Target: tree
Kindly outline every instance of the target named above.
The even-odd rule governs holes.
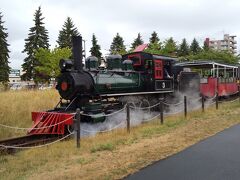
[[[126,47],[125,47],[123,38],[118,34],[120,33],[117,33],[115,37],[114,37],[110,47],[110,50],[109,50],[111,54],[121,54],[121,55],[126,53]]]
[[[9,52],[10,52],[8,48],[9,44],[7,42],[8,33],[6,33],[6,27],[5,29],[3,25],[4,21],[2,19],[2,14],[0,11],[0,83],[1,83],[5,86],[6,86],[9,80],[9,76],[10,70],[8,58],[9,58]]]
[[[149,39],[149,43],[148,47],[143,51],[153,54],[160,54],[161,52],[160,53],[161,47],[161,43],[159,38],[156,32],[154,31],[151,35],[151,37]]]
[[[43,82],[47,81],[51,78],[56,78],[60,73],[59,63],[60,59],[68,59],[71,55],[71,49],[67,48],[56,48],[52,50],[41,48],[37,50],[35,55],[37,60],[41,63],[37,67],[36,65],[35,70],[41,74],[41,78],[37,80]]]
[[[156,42],[152,43],[150,43],[146,49],[143,51],[145,52],[153,54],[161,54],[162,53],[161,50],[161,44]]]
[[[29,80],[33,79],[36,83],[37,82],[36,79],[38,79],[38,72],[36,72],[34,68],[39,65],[39,63],[37,59],[35,57],[35,52],[40,48],[44,48],[48,49],[49,47],[49,43],[48,32],[45,28],[44,26],[43,19],[41,11],[41,7],[39,7],[36,11],[34,15],[34,18],[35,26],[31,27],[29,31],[31,31],[30,32],[27,39],[25,39],[25,47],[23,51],[22,52],[27,54],[27,56],[24,60],[24,62],[22,65],[23,71],[25,71],[26,72],[22,75],[22,79],[25,80]]]
[[[210,50],[209,46],[206,41],[204,41],[203,50],[205,51],[209,51]]]
[[[182,42],[179,47],[178,54],[180,56],[185,56],[189,55],[189,45],[188,45],[186,40],[185,37],[182,41]]]
[[[159,43],[160,40],[157,33],[154,31],[153,32],[151,35],[150,39],[149,40],[150,44]]]
[[[138,46],[144,43],[144,41],[143,41],[141,36],[139,32],[137,37],[133,42],[131,48],[133,50]]]
[[[190,46],[190,50],[192,54],[196,54],[200,52],[201,50],[201,49],[197,40],[194,38]]]
[[[99,62],[102,56],[102,53],[99,51],[101,50],[100,45],[97,44],[97,40],[95,34],[93,34],[92,39],[92,46],[89,52],[91,52],[91,55],[96,56],[99,60]]]
[[[164,44],[162,50],[161,48],[161,53],[164,55],[176,56],[177,51],[177,47],[176,43],[171,36],[170,38],[164,41]]]
[[[238,57],[237,57],[230,52],[228,51],[218,51],[209,49],[208,51],[202,51],[199,53],[195,55],[192,55],[188,56],[188,59],[193,60],[206,60],[215,61],[220,63],[237,64],[238,62]]]
[[[79,34],[78,30],[77,29],[73,23],[72,19],[69,17],[67,17],[66,22],[65,20],[63,27],[62,26],[62,30],[59,31],[59,34],[57,42],[58,43],[60,48],[66,48],[64,47],[72,48],[72,41],[71,37],[74,36],[78,36]]]

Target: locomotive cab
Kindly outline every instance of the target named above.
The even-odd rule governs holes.
[[[164,56],[156,55],[144,52],[136,52],[128,54],[127,54],[123,56],[123,60],[128,59],[132,61],[133,69],[138,72],[142,74],[142,78],[144,79],[144,89],[148,91],[159,91],[166,92],[164,91],[170,92],[168,91],[173,92],[173,81],[172,64],[174,64],[176,60],[175,58]]]

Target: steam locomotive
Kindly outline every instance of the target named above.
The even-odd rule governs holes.
[[[85,67],[83,67],[82,60],[82,36],[77,36],[72,38],[73,47],[72,51],[73,55],[73,60],[67,60],[61,59],[59,65],[61,70],[61,74],[58,78],[56,87],[61,97],[57,107],[46,112],[32,112],[32,118],[34,122],[33,128],[27,133],[32,134],[64,134],[66,131],[66,126],[71,126],[73,123],[74,114],[79,107],[84,115],[81,117],[81,121],[94,122],[104,121],[104,115],[111,113],[120,108],[126,103],[133,103],[137,106],[146,107],[150,106],[158,102],[160,98],[166,98],[175,95],[175,91],[184,91],[190,88],[198,94],[199,90],[200,78],[198,73],[194,72],[187,72],[183,71],[183,67],[175,65],[178,60],[175,58],[152,54],[144,52],[135,52],[123,55],[111,55],[106,58],[107,68],[99,68],[99,60],[93,56],[88,57],[85,61]],[[42,126],[50,127],[43,129],[38,129]],[[51,124],[58,124],[52,128]]]

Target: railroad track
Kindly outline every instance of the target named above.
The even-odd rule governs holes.
[[[45,144],[59,139],[63,137],[61,136],[37,135],[25,135],[27,136],[23,136],[9,139],[1,140],[0,143],[0,154],[4,153],[9,154],[14,153],[22,149],[29,148],[27,147],[32,147]]]
[[[231,95],[227,97],[220,97],[219,99],[219,103],[229,102],[239,99],[240,97],[238,93]]]

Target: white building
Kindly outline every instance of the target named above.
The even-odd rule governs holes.
[[[10,69],[9,80],[9,82],[10,84],[21,83],[21,76],[20,78],[21,74],[21,70],[19,69]]]
[[[237,45],[236,47],[237,41],[233,38],[237,37],[234,35],[224,34],[224,36],[223,40],[210,40],[210,38],[206,38],[205,42],[206,42],[209,47],[215,50],[227,50],[234,54],[237,53]]]

